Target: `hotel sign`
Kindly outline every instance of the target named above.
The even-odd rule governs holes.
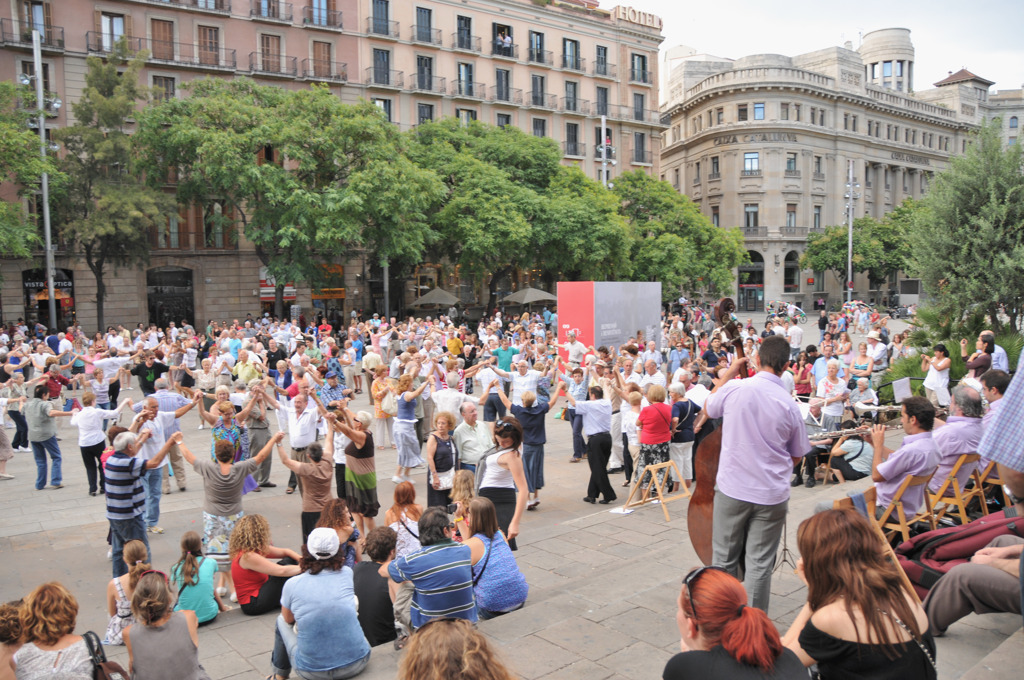
[[[656,15],[640,11],[630,7],[621,6],[617,6],[614,11],[618,19],[635,24],[660,30],[662,27],[662,19]]]
[[[786,133],[752,133],[741,135],[725,135],[714,138],[714,146],[740,143],[779,142],[797,143],[798,139],[797,135]]]

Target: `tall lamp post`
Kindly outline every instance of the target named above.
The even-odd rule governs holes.
[[[854,204],[856,200],[860,198],[860,194],[855,191],[860,188],[860,184],[855,181],[854,174],[854,162],[852,159],[848,161],[848,180],[846,184],[846,193],[843,195],[846,200],[847,223],[848,229],[848,255],[846,285],[846,302],[852,302],[853,282],[853,270],[852,265],[853,243]]]

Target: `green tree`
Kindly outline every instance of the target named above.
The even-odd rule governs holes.
[[[1018,143],[1003,149],[999,134],[1000,121],[996,120],[982,127],[962,155],[951,159],[949,168],[936,176],[923,202],[923,209],[915,212],[909,238],[913,251],[912,271],[920,277],[925,288],[935,299],[935,305],[940,312],[958,318],[977,306],[986,312],[992,326],[999,330],[1003,325],[1000,309],[1004,310],[1011,328],[1019,328],[1024,292],[1024,183],[1024,152]]]
[[[138,104],[148,98],[148,92],[139,85],[139,73],[148,54],[143,51],[130,58],[127,42],[121,39],[106,58],[92,57],[87,58],[86,86],[79,101],[71,106],[77,124],[54,132],[54,138],[63,144],[65,152],[60,165],[67,178],[66,185],[57,194],[55,204],[55,223],[66,240],[80,249],[96,281],[97,324],[104,328],[105,276],[108,270],[141,265],[148,260],[150,230],[160,225],[175,211],[173,197],[159,190],[147,187],[133,153],[131,138],[127,130],[128,119],[135,115]]]
[[[19,98],[34,103],[34,95],[26,88],[19,88],[9,81],[0,82],[0,182],[10,182],[15,185],[19,196],[27,196],[36,193],[42,173],[50,173],[50,187],[59,187],[62,179],[52,158],[43,159],[40,153],[40,142],[38,132],[29,128],[30,113],[19,105]],[[33,249],[39,246],[40,240],[36,225],[29,222],[20,202],[0,201],[0,250],[6,257],[19,258],[29,257]]]
[[[260,85],[248,79],[206,80],[194,82],[188,98],[169,101],[143,112],[136,140],[147,159],[151,177],[165,176],[172,169],[178,174],[177,196],[180,203],[205,205],[222,200],[254,246],[258,257],[277,281],[276,314],[283,315],[283,282],[301,279],[316,287],[327,282],[323,263],[353,247],[369,247],[379,260],[420,257],[431,238],[425,215],[441,195],[441,184],[431,173],[422,171],[404,156],[401,136],[373,104],[345,105],[325,87],[296,91]]]
[[[734,281],[733,269],[747,260],[742,233],[737,228],[725,229],[715,227],[688,197],[680,194],[667,183],[653,178],[641,171],[632,171],[616,178],[614,191],[620,202],[620,213],[626,220],[630,228],[632,280],[662,282],[663,297],[667,300],[674,299],[681,289],[693,291],[704,289],[715,295],[730,289]]]
[[[876,289],[883,285],[892,274],[907,269],[910,250],[908,239],[909,224],[914,214],[920,210],[919,204],[909,199],[880,221],[867,216],[855,219],[853,226],[853,256],[852,263],[854,273],[867,273],[870,288]],[[823,232],[811,233],[808,237],[807,246],[799,262],[802,268],[818,271],[831,271],[839,282],[845,282],[847,273],[848,244],[849,232],[847,225],[828,226]]]

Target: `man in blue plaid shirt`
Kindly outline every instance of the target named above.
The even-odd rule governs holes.
[[[353,391],[347,388],[339,380],[338,374],[332,370],[326,373],[326,382],[320,391],[321,400],[327,408],[336,408],[341,406],[341,400],[345,399],[351,396]]]

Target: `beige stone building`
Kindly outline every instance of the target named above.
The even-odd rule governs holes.
[[[854,167],[854,217],[869,215],[879,219],[907,198],[920,198],[927,190],[929,177],[947,167],[950,156],[964,151],[969,132],[995,113],[988,81],[963,70],[935,84],[935,88],[917,92],[914,86],[914,50],[908,29],[894,28],[867,32],[858,50],[848,44],[790,57],[773,54],[751,55],[734,61],[675,49],[664,112],[671,123],[661,149],[661,177],[692,198],[716,225],[742,227],[752,262],[739,268],[735,293],[741,311],[760,311],[769,300],[793,301],[810,312],[821,299],[831,303],[844,297],[843,281],[832,273],[801,270],[798,263],[809,233],[847,220],[849,162]],[[884,290],[869,291],[866,275],[854,278],[854,298],[881,301],[893,290],[901,292],[903,301],[915,301],[920,292],[917,280],[891,279]],[[1020,90],[1005,100],[1020,107]],[[1006,131],[1015,119],[1006,118]]]
[[[263,83],[294,89],[322,83],[344,101],[373,100],[402,130],[445,115],[516,127],[559,141],[566,164],[578,164],[594,179],[637,168],[657,175],[662,132],[657,69],[662,20],[624,5],[602,10],[595,0],[556,0],[547,4],[524,0],[293,0],[0,0],[0,77],[11,80],[21,73],[32,74],[31,28],[39,28],[43,39],[43,78],[46,90],[65,102],[49,125],[67,126],[70,106],[82,93],[87,55],[103,56],[120,37],[150,54],[141,78],[160,97],[182,97],[182,85],[196,78],[249,76]],[[124,323],[233,317],[269,308],[273,288],[263,277],[253,249],[242,234],[211,227],[208,206],[184,206],[162,231],[150,235],[152,247],[149,267],[109,275],[105,320]],[[381,305],[381,275],[357,253],[347,260],[336,264],[343,286],[315,293],[301,284],[287,288],[287,304],[344,312]],[[0,312],[5,320],[47,314],[42,253],[32,261],[0,260]],[[61,300],[61,323],[75,317],[88,329],[95,324],[95,282],[83,260],[57,242],[55,287]],[[408,285],[440,283],[438,267],[425,266]],[[456,280],[446,282],[473,298],[473,287]],[[0,187],[0,197],[16,201],[12,187]],[[26,201],[25,209],[35,215],[35,201]]]

